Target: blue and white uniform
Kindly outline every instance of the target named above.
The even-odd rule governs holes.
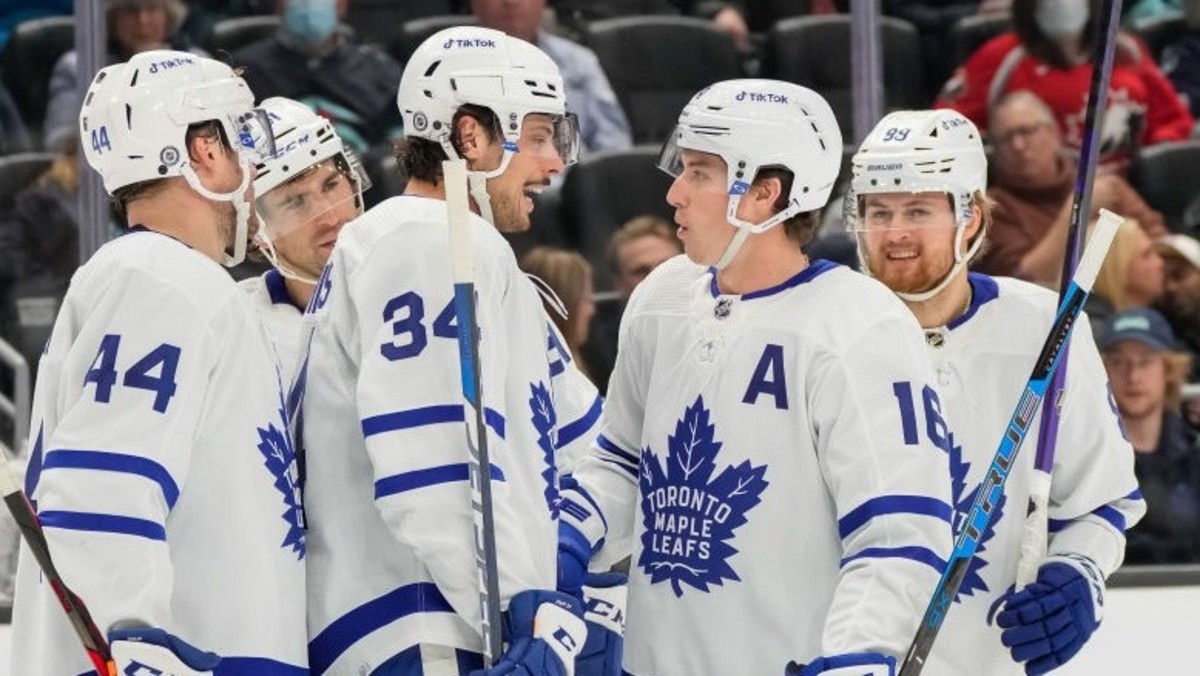
[[[920,330],[908,310],[884,286],[837,265],[820,260],[776,287],[740,296],[719,294],[714,272],[679,256],[659,266],[634,293],[623,319],[619,351],[597,443],[574,474],[607,521],[605,542],[594,563],[605,565],[632,552],[623,668],[639,676],[781,673],[788,662],[851,652],[878,652],[899,656],[908,645],[952,547],[947,459],[925,436],[909,432],[902,389],[936,396]]]
[[[167,235],[142,230],[105,244],[75,275],[41,361],[32,423],[34,439],[26,486],[43,522],[52,557],[66,584],[83,599],[102,632],[125,625],[158,627],[223,658],[216,675],[306,674],[304,525],[296,459],[287,429],[279,367],[259,321],[243,293],[218,264]],[[22,548],[14,613],[13,674],[91,674],[91,667],[62,610],[28,550]]]
[[[301,320],[304,308],[296,306],[287,289],[284,276],[277,268],[271,268],[261,275],[243,280],[238,284],[248,295],[251,305],[257,312],[274,346],[283,370],[283,383],[290,388],[300,362],[302,331]]]
[[[385,201],[345,227],[304,319],[313,329],[304,384],[302,437],[307,459],[306,503],[310,522],[309,615],[311,668],[315,674],[366,674],[396,654],[417,645],[445,646],[473,652],[481,651],[479,595],[474,550],[468,464],[445,202],[405,195]],[[558,488],[557,455],[578,455],[594,438],[601,407],[594,387],[579,378],[530,281],[518,269],[511,248],[492,225],[472,215],[483,396],[489,447],[502,606],[514,595],[527,589],[555,589]],[[559,387],[583,388],[588,391],[560,395]]]
[[[944,327],[927,331],[929,350],[943,399],[941,411],[953,433],[944,446],[950,463],[956,529],[968,513],[1056,314],[1057,294],[1025,282],[970,273],[972,300],[967,312]],[[1133,451],[1122,430],[1105,371],[1087,321],[1077,321],[1072,334],[1064,393],[1061,407],[1049,505],[1050,526],[1049,555],[1080,554],[1094,561],[1106,577],[1124,560],[1125,530],[1139,521],[1145,510],[1133,470]],[[989,674],[1024,674],[1023,665],[1013,662],[993,618],[1003,607],[1003,596],[1014,584],[1040,425],[1033,424],[1010,475],[1002,498],[930,655],[924,673],[948,676],[985,671]]]

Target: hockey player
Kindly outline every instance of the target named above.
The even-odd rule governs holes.
[[[925,331],[927,350],[933,361],[943,399],[939,411],[909,388],[897,389],[896,396],[907,402],[905,428],[942,448],[950,461],[956,528],[969,511],[1056,313],[1056,294],[1019,280],[968,273],[968,265],[985,243],[990,216],[986,196],[986,159],[976,126],[956,111],[898,111],[882,119],[853,158],[852,195],[845,210],[857,235],[863,269],[887,285],[904,301]],[[1038,432],[1031,431],[998,507],[927,663],[926,674],[974,674],[1043,673],[1071,659],[1101,621],[1104,579],[1122,563],[1125,531],[1145,512],[1133,472],[1133,453],[1121,430],[1104,369],[1087,321],[1076,322],[1071,341],[1050,498],[1050,552],[1034,583],[1012,596]]]
[[[892,674],[897,656],[906,648],[951,548],[946,460],[929,440],[909,432],[901,389],[936,399],[919,329],[904,308],[884,287],[847,269],[803,254],[838,174],[843,139],[828,103],[811,89],[772,80],[733,80],[716,84],[692,97],[663,151],[659,165],[676,178],[668,193],[686,255],[664,262],[635,290],[622,321],[618,355],[596,444],[574,473],[580,487],[562,492],[561,586],[573,589],[593,553],[602,567],[632,551],[624,669],[639,676],[780,674],[792,660],[808,663],[800,674]]]
[[[290,386],[300,353],[301,317],[342,226],[363,213],[362,193],[372,185],[353,152],[346,148],[330,122],[303,104],[287,98],[275,97],[261,101],[259,108],[269,116],[277,154],[258,163],[254,180],[256,212],[260,226],[253,240],[273,267],[262,275],[239,283],[250,296],[279,354],[284,371],[284,383]]]
[[[555,590],[555,557],[558,513],[556,455],[591,439],[601,405],[593,387],[576,371],[532,284],[524,277],[500,231],[526,231],[536,195],[575,158],[578,136],[574,117],[564,113],[563,83],[554,63],[534,46],[489,29],[462,27],[441,31],[424,42],[409,60],[397,95],[406,133],[398,158],[408,178],[405,194],[383,202],[344,228],[309,308],[314,329],[305,380],[303,437],[309,471],[305,498],[310,517],[310,657],[313,674],[460,674],[481,664],[480,593],[473,548],[472,515],[442,163],[449,156],[467,161],[472,199],[482,217],[471,215],[484,400],[490,456],[500,590],[510,648],[495,673],[570,674],[585,633],[579,601]],[[563,394],[582,387],[587,396]]]
[[[108,636],[120,674],[296,674],[306,674],[304,609],[304,536],[296,465],[286,426],[278,365],[249,302],[219,263],[234,265],[242,259],[248,237],[253,162],[270,149],[271,136],[246,84],[227,65],[186,53],[155,50],[101,70],[91,84],[80,118],[81,143],[88,162],[127,216],[130,232],[102,247],[74,276],[40,365],[32,427],[36,431],[27,480],[58,569]],[[27,551],[22,552],[14,613],[13,674],[55,675],[93,673],[54,595]]]

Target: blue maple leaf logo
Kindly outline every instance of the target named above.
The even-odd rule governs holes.
[[[533,425],[538,434],[538,446],[542,449],[545,468],[541,474],[546,483],[544,494],[552,519],[557,519],[559,510],[555,456],[557,429],[557,415],[548,390],[543,383],[537,382],[530,385],[531,396],[528,402],[531,412]]]
[[[258,448],[264,457],[264,464],[275,478],[274,485],[283,497],[285,509],[281,516],[288,525],[288,531],[280,547],[291,547],[300,560],[304,558],[306,551],[304,535],[305,523],[302,504],[299,469],[291,438],[285,421],[289,418],[281,395],[281,404],[279,412],[281,426],[277,427],[272,421],[266,428],[258,428],[260,442]]]
[[[769,483],[765,480],[766,465],[752,466],[748,460],[736,466],[727,466],[717,474],[716,457],[723,444],[715,440],[715,429],[702,398],[698,397],[677,423],[674,435],[669,435],[666,468],[648,446],[642,452],[640,482],[643,518],[642,550],[637,563],[649,576],[652,584],[669,581],[676,596],[682,596],[684,584],[703,592],[710,592],[709,585],[723,585],[724,581],[741,581],[727,559],[739,551],[730,544],[736,529],[747,521],[746,513],[760,502],[760,496]]]
[[[953,505],[952,523],[956,539],[977,497],[979,486],[967,493],[966,488],[966,478],[972,465],[963,459],[962,446],[955,444],[952,432],[945,445],[948,449]],[[969,563],[967,572],[955,598],[958,603],[962,595],[971,596],[977,591],[985,592],[990,591],[980,572],[989,563],[981,556],[987,549],[987,544],[995,534],[996,527],[1003,517],[1007,496],[1002,494],[994,512],[990,523],[982,535],[975,554]]]

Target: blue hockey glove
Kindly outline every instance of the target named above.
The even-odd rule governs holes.
[[[896,664],[895,658],[878,653],[866,652],[862,653],[851,653],[819,658],[805,665],[794,662],[789,663],[785,669],[785,676],[895,676]]]
[[[490,669],[472,671],[469,676],[572,676],[576,659],[586,640],[587,629],[583,617],[583,606],[577,598],[559,592],[543,590],[529,590],[518,594],[512,598],[505,618],[509,647],[498,663]]]
[[[1076,654],[1100,624],[1103,608],[1104,580],[1096,564],[1085,556],[1071,555],[1050,557],[1039,568],[1036,580],[1009,598],[997,619],[997,624],[1002,628],[1001,641],[1011,652],[1014,661],[1026,663],[1026,673],[1030,675],[1043,674],[1063,665]]]
[[[607,526],[598,507],[585,490],[580,487],[570,475],[560,478],[560,508],[558,556],[558,590],[578,597],[592,556],[602,547]]]
[[[622,676],[623,639],[627,577],[619,573],[597,573],[586,575],[582,589],[585,612],[584,616],[587,626],[587,640],[576,661],[576,676]]]
[[[110,631],[108,637],[111,651],[118,674],[153,674],[165,676],[194,676],[211,675],[220,661],[220,657],[212,653],[202,651],[161,629],[145,628],[135,628]]]

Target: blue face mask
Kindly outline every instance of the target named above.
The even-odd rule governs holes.
[[[329,37],[336,31],[338,23],[336,8],[336,0],[291,0],[286,7],[282,19],[285,30],[309,44],[319,44]]]

